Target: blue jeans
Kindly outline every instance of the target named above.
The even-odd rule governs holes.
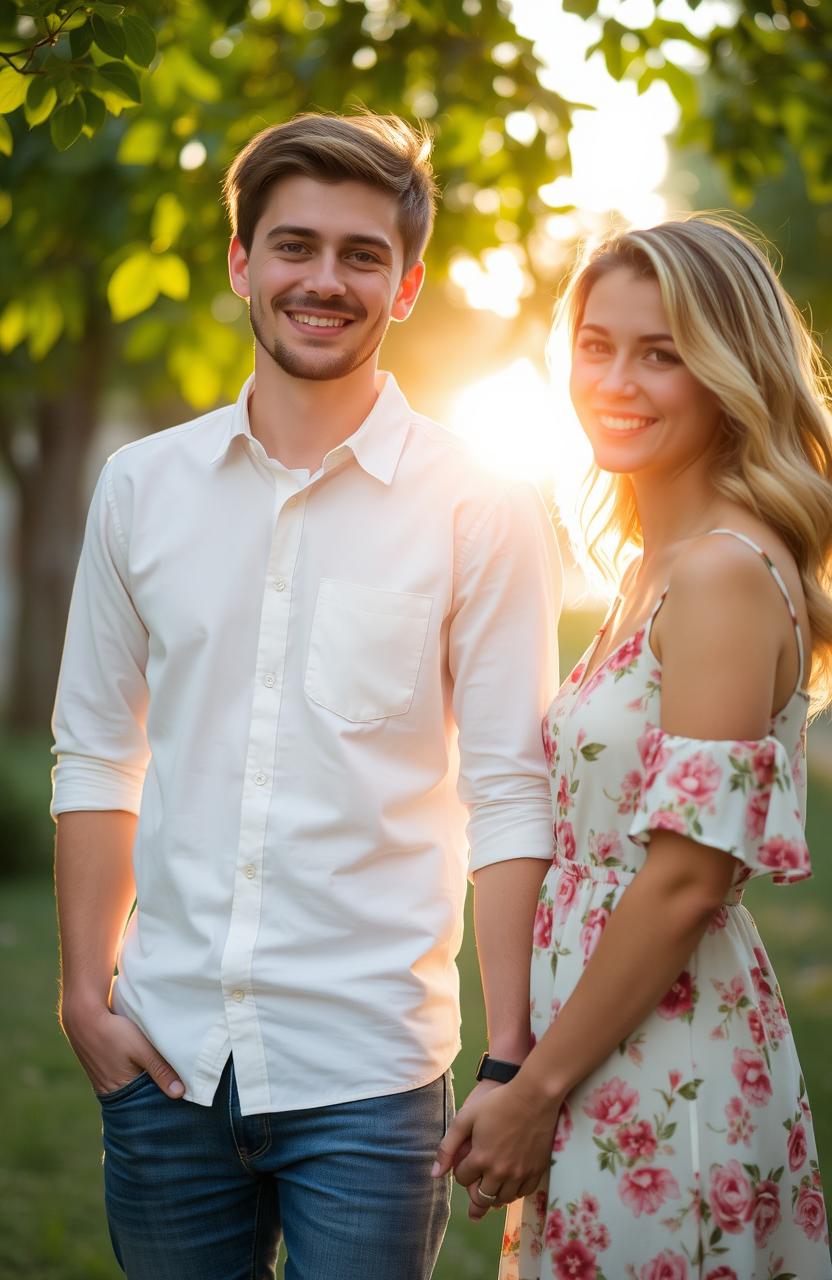
[[[210,1108],[166,1097],[146,1073],[102,1098],[106,1206],[113,1247],[128,1280],[272,1280],[281,1236],[287,1247],[286,1280],[424,1280],[431,1274],[449,1217],[450,1179],[431,1180],[429,1170],[454,1108],[450,1072],[417,1090],[327,1107],[242,1117],[230,1059]]]

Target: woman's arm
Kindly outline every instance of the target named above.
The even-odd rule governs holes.
[[[439,1152],[438,1174],[449,1170],[464,1142],[472,1145],[455,1169],[458,1180],[467,1186],[482,1179],[486,1191],[504,1203],[534,1190],[551,1158],[552,1138],[560,1106],[569,1091],[605,1060],[655,1008],[685,966],[732,882],[738,863],[727,855],[669,831],[653,832],[645,865],[622,895],[577,986],[514,1080],[484,1099],[472,1123],[463,1116],[453,1123]],[[752,739],[764,736],[769,727],[778,662],[797,659],[788,649],[791,625],[778,589],[758,556],[710,538],[693,545],[676,562],[667,601],[661,613],[662,695],[662,727],[671,733],[713,739]]]

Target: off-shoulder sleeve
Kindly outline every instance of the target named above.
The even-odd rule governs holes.
[[[631,840],[646,845],[653,830],[676,831],[702,844],[727,852],[746,866],[748,875],[771,875],[774,883],[783,884],[807,878],[811,873],[809,852],[804,838],[802,804],[794,784],[788,755],[782,743],[772,735],[758,740],[701,740],[669,735],[659,728],[650,728],[639,742],[643,768],[640,799],[629,832]]]

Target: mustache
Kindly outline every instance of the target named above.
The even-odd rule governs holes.
[[[366,318],[366,311],[363,307],[358,309],[349,306],[339,299],[334,299],[323,300],[315,296],[291,295],[276,299],[272,304],[274,310],[293,311],[308,311],[323,310],[351,320],[361,320]]]

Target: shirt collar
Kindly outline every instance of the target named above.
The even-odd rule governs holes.
[[[393,375],[381,372],[378,376],[378,396],[370,412],[356,431],[325,456],[322,469],[326,472],[342,461],[345,449],[349,449],[363,470],[386,485],[391,483],[398,464],[413,414]],[[242,387],[219,445],[210,462],[215,465],[225,458],[235,437],[246,437],[253,440],[249,422],[248,401],[255,379],[252,373]]]

